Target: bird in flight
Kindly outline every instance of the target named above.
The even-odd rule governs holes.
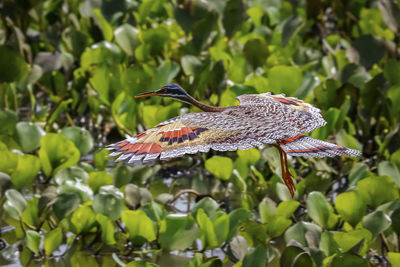
[[[112,144],[106,147],[113,152],[108,156],[119,157],[114,161],[123,161],[131,165],[137,165],[151,163],[158,159],[165,160],[189,154],[200,152],[207,152],[211,149],[219,151],[234,151],[238,149],[247,149],[265,144],[273,145],[278,149],[280,156],[282,178],[293,197],[295,192],[295,187],[288,166],[287,155],[307,157],[331,157],[344,155],[353,156],[361,155],[359,151],[340,146],[310,137],[304,134],[310,132],[319,127],[323,126],[327,123],[320,114],[320,110],[301,100],[283,95],[272,95],[271,93],[242,95],[236,98],[241,102],[238,106],[220,107],[206,105],[193,98],[177,84],[169,84],[156,91],[140,94],[135,97],[144,97],[157,96],[173,98],[193,105],[204,111],[200,113],[190,113],[167,120],[144,132],[116,143]]]

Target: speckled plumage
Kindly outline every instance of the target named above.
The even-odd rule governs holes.
[[[266,93],[255,95],[242,95],[237,98],[241,105],[222,108],[211,107],[200,103],[188,96],[190,102],[201,108],[211,112],[191,113],[170,119],[138,135],[108,146],[112,152],[109,156],[118,156],[117,161],[123,161],[131,165],[143,164],[153,162],[158,159],[165,160],[189,154],[200,152],[207,152],[211,149],[219,151],[234,151],[238,149],[247,149],[265,144],[271,144],[277,147],[281,156],[282,177],[293,196],[295,189],[287,164],[286,155],[309,157],[331,157],[343,155],[356,156],[360,155],[359,151],[347,148],[312,138],[303,134],[325,125],[326,121],[321,117],[320,110],[305,102],[293,97],[286,97],[282,94],[276,95]]]
[[[124,161],[133,165],[145,163],[159,159],[164,160],[181,156],[185,154],[193,154],[199,152],[206,152],[210,149],[221,151],[233,151],[239,149],[246,149],[264,144],[280,143],[287,139],[295,137],[305,132],[310,132],[326,123],[320,114],[320,110],[300,100],[282,95],[273,95],[267,93],[256,95],[242,95],[238,97],[240,105],[230,107],[221,112],[190,113],[166,121],[139,135],[109,146],[110,150],[114,151],[110,156],[116,156],[120,155],[117,161]],[[327,157],[345,154],[353,156],[359,155],[358,151],[342,148],[335,145],[308,137],[303,137],[281,146],[284,151],[293,156],[308,156]],[[187,138],[179,141],[185,128],[202,129],[201,132],[192,132],[193,139]],[[300,152],[306,149],[325,147],[320,150]],[[147,147],[141,150],[141,146],[152,143],[152,147]],[[171,141],[165,133],[172,133]],[[137,146],[129,151],[130,145]],[[172,141],[175,136],[176,140]]]

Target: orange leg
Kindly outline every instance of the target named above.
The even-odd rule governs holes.
[[[292,197],[294,196],[295,192],[295,187],[288,165],[287,156],[286,152],[282,150],[282,148],[278,145],[274,145],[278,150],[280,154],[281,167],[282,177],[283,180],[289,190]]]

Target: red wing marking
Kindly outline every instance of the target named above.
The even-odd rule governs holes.
[[[125,141],[121,141],[116,144],[118,146],[122,147],[128,144],[131,144],[129,142],[124,140]]]
[[[284,145],[288,144],[289,143],[300,139],[306,136],[302,134],[300,134],[294,137],[290,138],[289,138],[285,140],[279,142],[279,144]]]
[[[304,149],[288,150],[284,152],[289,153],[301,153],[308,152],[321,151],[325,151],[326,149],[330,149],[330,147],[328,146],[319,146],[321,147],[317,147],[308,149]]]
[[[283,97],[272,96],[275,100],[281,103],[288,105],[292,105],[299,106],[299,102],[295,101],[295,100]]]
[[[193,140],[197,138],[201,132],[208,130],[207,128],[193,127],[182,127],[181,129],[168,131],[164,132],[159,132],[158,135],[162,134],[159,140],[161,142],[168,142],[168,145],[171,145],[176,142],[181,143],[187,140]]]
[[[159,145],[155,143],[143,143],[139,150],[135,153],[138,154],[146,153],[151,154],[158,153],[162,151],[162,147]]]
[[[136,143],[134,144],[128,145],[129,147],[127,151],[124,153],[131,153],[136,151],[140,149],[140,147],[144,144],[142,143]]]

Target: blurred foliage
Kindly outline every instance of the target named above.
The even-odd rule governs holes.
[[[394,0],[303,0],[299,1],[261,0],[114,0],[14,1],[0,1],[0,196],[1,212],[0,263],[29,266],[58,264],[76,266],[285,266],[400,266],[400,203],[399,199],[400,169],[400,104],[399,2]],[[118,164],[112,166],[103,147],[179,114],[199,111],[182,103],[158,98],[136,101],[132,96],[172,82],[180,83],[191,95],[206,103],[225,106],[237,104],[235,97],[242,94],[272,92],[299,97],[321,109],[327,124],[310,135],[363,151],[361,158],[308,159],[291,157],[289,168],[296,180],[297,191],[293,200],[282,182],[278,152],[272,147],[225,153],[209,152],[155,165],[132,168]]]

